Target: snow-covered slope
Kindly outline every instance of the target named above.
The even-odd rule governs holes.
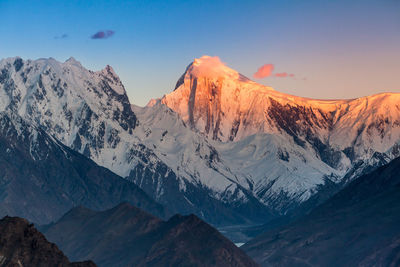
[[[249,202],[249,195],[273,210],[281,212],[294,202],[307,200],[314,192],[317,186],[323,184],[325,179],[337,180],[345,173],[339,171],[320,161],[315,154],[302,147],[297,146],[295,142],[278,135],[268,134],[255,134],[234,142],[222,142],[208,138],[200,132],[192,129],[180,119],[178,114],[159,102],[149,107],[142,108],[134,106],[133,110],[140,121],[140,125],[135,132],[146,145],[154,147],[154,153],[176,173],[192,184],[197,184],[210,189],[216,197],[230,203]]]
[[[140,122],[134,133],[142,142],[146,146],[152,148],[155,155],[165,163],[171,170],[163,175],[153,175],[146,180],[138,179],[133,176],[127,177],[133,180],[147,192],[151,193],[157,201],[179,205],[189,202],[189,206],[182,206],[178,209],[185,213],[191,211],[206,217],[219,217],[218,213],[222,213],[223,206],[236,211],[235,215],[225,211],[225,216],[229,221],[237,223],[244,223],[264,220],[272,216],[271,209],[260,202],[251,190],[252,182],[248,180],[246,176],[237,175],[231,171],[228,164],[222,158],[218,147],[219,143],[208,139],[200,133],[194,132],[180,119],[179,115],[160,102],[151,107],[145,107],[131,106]],[[216,200],[221,203],[209,205]],[[144,175],[135,175],[140,178]],[[212,207],[216,205],[217,209]]]

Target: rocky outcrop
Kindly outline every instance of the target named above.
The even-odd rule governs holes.
[[[16,217],[7,217],[7,216],[0,220],[0,266],[4,267],[19,266],[31,266],[44,267],[48,266],[71,267],[94,267],[96,266],[92,261],[78,262],[70,262],[63,252],[59,250],[55,244],[48,242],[44,236],[31,224],[27,220]]]

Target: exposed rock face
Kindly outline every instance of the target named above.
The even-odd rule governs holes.
[[[325,203],[316,208],[312,213],[289,225],[265,233],[244,245],[243,249],[259,263],[263,266],[398,266],[400,262],[400,230],[398,226],[400,222],[400,157],[388,164],[364,176],[358,178],[352,182],[344,189],[335,195]]]
[[[163,217],[167,215],[163,207],[154,201],[137,186],[106,169],[97,165],[91,160],[61,144],[43,131],[31,125],[14,113],[0,112],[0,166],[1,170],[0,179],[0,215],[10,215],[24,217],[36,223],[48,223],[57,219],[74,206],[85,205],[94,209],[101,209],[110,208],[123,201],[128,201],[152,213]]]
[[[71,259],[81,259],[87,257],[94,260],[99,266],[227,266],[257,266],[254,262],[244,253],[215,229],[194,215],[184,216],[176,215],[167,221],[163,221],[141,210],[126,203],[123,203],[112,209],[101,212],[95,212],[82,207],[73,209],[62,217],[57,223],[42,227],[46,237],[61,247]]]
[[[24,219],[16,217],[5,217],[0,220],[0,266],[8,267],[15,266],[42,266],[77,267],[94,267],[96,266],[92,261],[78,262],[71,263],[65,255],[59,250],[55,244],[48,242],[44,236],[40,232],[36,230],[34,226]]]

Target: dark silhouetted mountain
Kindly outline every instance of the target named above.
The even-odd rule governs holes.
[[[175,215],[167,221],[163,221],[127,203],[123,203],[113,208],[102,212],[97,212],[81,207],[74,208],[66,214],[57,222],[41,228],[47,238],[58,245],[72,260],[90,258],[100,266],[257,266],[247,255],[212,227],[194,215],[183,216]]]
[[[93,209],[102,210],[113,207],[123,201],[127,201],[162,218],[166,215],[163,207],[154,201],[136,185],[118,176],[107,169],[99,166],[84,156],[66,147],[48,135],[42,130],[31,125],[15,114],[6,112],[0,112],[0,215],[7,215],[23,217],[36,223],[45,224],[60,218],[66,212],[75,206],[84,205]]]
[[[346,187],[306,216],[287,226],[266,232],[243,246],[243,249],[259,263],[265,266],[400,266],[400,157],[386,165],[366,175],[360,177],[352,182]]]
[[[0,266],[4,267],[19,266],[35,266],[40,267],[55,266],[64,267],[68,266],[72,267],[95,267],[96,265],[91,261],[79,262],[71,263],[65,255],[59,250],[55,244],[48,242],[44,236],[31,224],[27,220],[16,217],[9,217],[5,216],[0,222]]]

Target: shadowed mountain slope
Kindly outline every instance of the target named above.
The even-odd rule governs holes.
[[[400,265],[400,157],[376,170],[353,181],[345,188],[305,217],[287,226],[267,232],[244,245],[243,249],[258,262],[264,266],[396,266]]]
[[[164,217],[168,215],[162,206],[154,201],[136,185],[120,177],[103,167],[98,166],[93,161],[61,144],[43,131],[31,125],[15,114],[0,111],[0,166],[1,170],[0,177],[0,215],[20,216],[39,224],[49,223],[59,218],[74,206],[82,205],[99,210],[110,208],[123,201],[127,201],[140,207],[158,216]]]

